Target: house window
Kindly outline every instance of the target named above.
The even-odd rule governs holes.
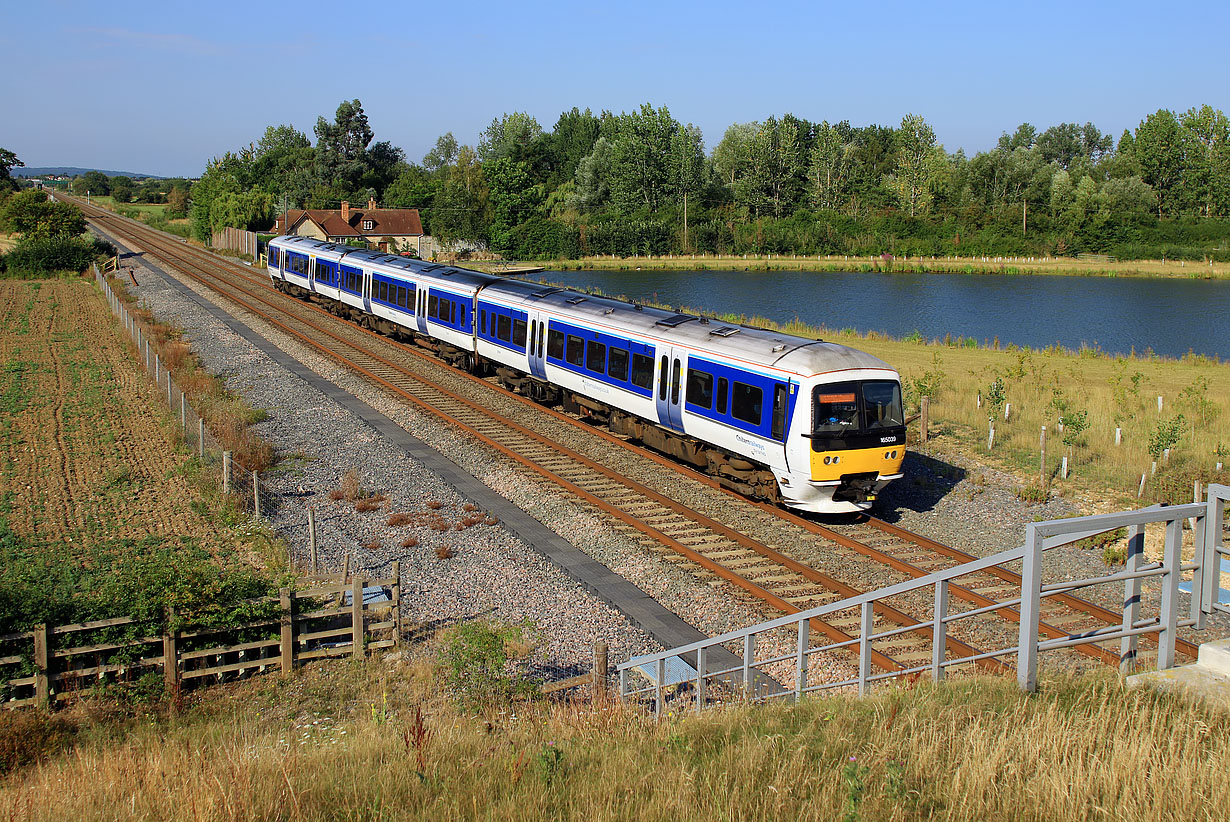
[[[370,220],[364,220],[362,223],[363,231],[371,231],[374,227],[374,221]]]

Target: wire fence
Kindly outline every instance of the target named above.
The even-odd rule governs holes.
[[[136,349],[137,361],[145,370],[176,423],[186,449],[196,457],[203,477],[229,495],[232,504],[266,523],[279,508],[281,497],[263,486],[258,472],[245,470],[209,428],[203,418],[193,406],[188,395],[176,381],[154,342],[156,338],[149,326],[133,313],[111,287],[103,273],[95,266],[95,278],[111,309]]]

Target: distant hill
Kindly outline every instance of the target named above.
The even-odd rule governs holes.
[[[11,169],[11,177],[29,178],[56,175],[78,176],[90,171],[98,171],[110,177],[117,176],[126,176],[135,179],[151,178],[156,179],[167,179],[157,175],[120,171],[114,171],[99,169],[72,167],[23,167]]]

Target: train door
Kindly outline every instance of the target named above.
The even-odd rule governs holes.
[[[530,371],[533,376],[542,380],[546,380],[545,338],[546,334],[547,318],[539,312],[529,312],[530,326],[527,342],[527,352]]]
[[[315,285],[316,279],[315,275],[316,271],[316,260],[315,256],[309,256],[307,268],[308,290],[315,291]]]
[[[658,347],[658,362],[657,367],[658,379],[655,391],[655,400],[660,424],[675,431],[683,432],[681,409],[682,379],[682,353],[666,345]]]
[[[373,283],[373,277],[371,271],[360,268],[360,297],[364,311],[368,314],[372,314],[372,304],[371,299]]]
[[[416,290],[417,298],[417,303],[415,313],[415,326],[420,334],[427,334],[427,308],[428,286],[424,284]]]

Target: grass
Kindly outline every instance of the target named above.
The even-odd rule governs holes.
[[[478,716],[456,709],[443,693],[442,675],[424,662],[317,663],[286,680],[270,676],[203,694],[176,715],[158,706],[85,704],[42,729],[15,715],[0,716],[0,751],[28,752],[0,785],[0,815],[5,818],[316,819],[567,819],[622,820],[798,819],[955,820],[1084,819],[1164,820],[1218,818],[1230,804],[1230,716],[1170,697],[1125,689],[1113,673],[1044,679],[1037,694],[1023,695],[1010,680],[974,678],[881,692],[867,699],[835,696],[806,700],[801,706],[731,707],[699,715],[674,713],[661,722],[615,704],[492,703]]]
[[[204,420],[210,431],[246,471],[262,471],[272,467],[274,460],[273,448],[250,427],[267,418],[267,412],[251,407],[242,397],[227,390],[223,381],[207,371],[189,345],[182,340],[182,330],[157,320],[149,310],[138,304],[121,279],[112,276],[109,280],[112,289],[144,327],[153,349],[157,351],[165,367],[170,369],[175,383],[187,394],[190,404]]]
[[[568,260],[518,261],[555,270],[583,270],[596,269],[619,270],[751,270],[760,271],[803,270],[868,273],[873,272],[1037,275],[1197,279],[1230,279],[1230,264],[1222,262],[1207,263],[1162,260],[1096,261],[1065,257],[947,257],[897,258],[886,260],[882,257],[757,255],[720,256],[705,254],[701,255],[667,255],[622,257],[604,256]]]

